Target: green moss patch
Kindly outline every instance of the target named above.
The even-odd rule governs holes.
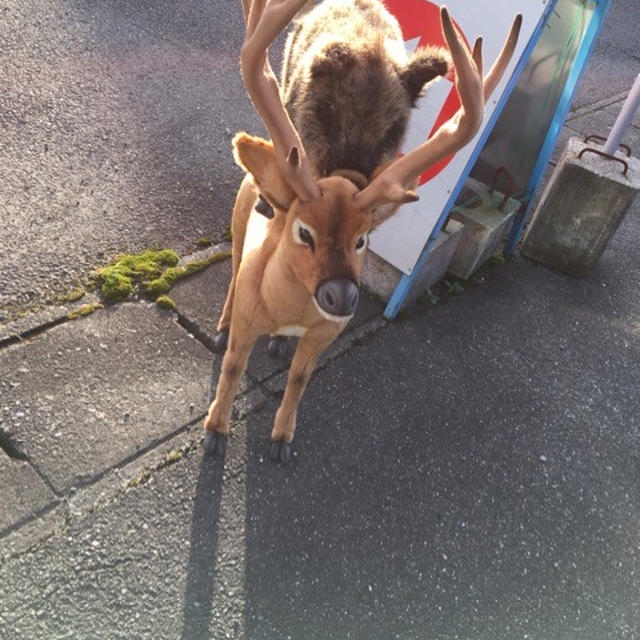
[[[196,246],[200,248],[206,248],[212,246],[214,243],[213,239],[209,237],[201,237],[196,240]]]
[[[220,262],[229,258],[233,255],[231,251],[222,251],[210,256],[207,260],[207,264],[211,264]]]
[[[487,264],[490,266],[494,267],[503,265],[506,261],[505,255],[501,252],[496,252],[488,259]]]
[[[211,264],[216,263],[229,258],[232,252],[218,252],[206,258],[193,261],[181,266],[170,267],[164,270],[158,278],[143,282],[143,288],[146,296],[154,299],[160,296],[166,294],[177,281],[184,277],[192,275],[202,270]]]
[[[53,300],[57,304],[63,304],[76,301],[82,298],[86,293],[86,289],[81,286],[62,294],[56,295]]]
[[[177,266],[166,268],[159,277],[152,280],[144,281],[143,286],[144,291],[147,296],[154,299],[163,294],[167,293],[174,284],[178,280],[186,275],[187,271],[185,267]]]
[[[161,308],[169,310],[176,310],[176,305],[172,298],[166,295],[160,295],[156,300],[156,302]]]
[[[136,254],[120,255],[110,265],[100,268],[93,272],[93,277],[103,299],[106,303],[113,303],[122,301],[130,297],[139,289],[149,298],[153,300],[165,295],[177,281],[184,277],[194,274],[213,263],[229,258],[231,252],[222,252],[216,253],[205,259],[193,261],[182,266],[178,266],[179,256],[175,251],[168,249],[159,250],[149,249]]]
[[[87,316],[93,313],[97,310],[104,307],[99,303],[93,303],[91,304],[84,305],[72,311],[67,314],[67,318],[71,320]]]
[[[166,268],[174,266],[178,263],[179,257],[175,251],[167,249],[158,250],[154,249],[149,249],[136,254],[119,255],[110,265],[96,270],[93,275],[104,300],[109,303],[122,301],[132,295],[137,284],[141,281],[160,276]]]

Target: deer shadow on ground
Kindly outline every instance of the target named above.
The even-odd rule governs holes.
[[[193,640],[209,638],[209,625],[215,573],[215,562],[219,536],[218,527],[223,480],[223,464],[213,458],[203,457],[197,482],[195,499],[193,510],[183,618],[182,640]]]

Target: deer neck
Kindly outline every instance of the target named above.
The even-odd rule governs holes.
[[[306,318],[312,305],[311,295],[303,284],[294,273],[282,242],[280,242],[268,260],[265,268],[260,290],[263,299],[275,324],[279,326],[306,324]]]

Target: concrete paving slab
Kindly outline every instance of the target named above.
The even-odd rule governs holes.
[[[172,288],[170,295],[177,305],[180,315],[187,320],[188,326],[195,330],[205,343],[212,344],[218,320],[221,314],[231,276],[231,260],[226,260],[210,266],[205,270],[189,278],[179,282]],[[250,376],[257,381],[262,381],[288,368],[289,364],[269,355],[266,350],[268,338],[261,338],[252,352],[247,370]],[[356,314],[345,330],[345,334],[382,313],[384,308],[382,303],[362,293]]]
[[[175,462],[153,473],[142,483],[129,489],[115,501],[74,522],[62,532],[29,553],[7,560],[0,568],[0,636],[7,639],[28,638],[32,640],[59,638],[110,640],[165,638],[192,640],[242,637],[244,610],[244,577],[245,481],[241,471],[245,464],[246,426],[241,422],[232,433],[224,467],[218,459],[202,459],[199,449],[189,451]]]
[[[100,298],[94,293],[87,293],[75,301],[62,304],[55,304],[30,313],[4,324],[0,323],[0,348],[10,343],[51,327],[68,319],[70,315],[85,306],[94,306],[102,304]]]
[[[206,411],[210,394],[212,361],[211,353],[178,325],[172,313],[143,304],[125,304],[99,311],[88,318],[58,326],[25,343],[8,347],[0,352],[1,389],[0,420],[23,452],[59,492],[75,484],[89,481],[107,469],[159,441]]]
[[[14,527],[24,520],[43,512],[47,506],[52,506],[57,498],[51,490],[34,470],[29,463],[23,460],[11,459],[0,449],[0,487],[2,487],[2,499],[0,503],[0,538],[5,531]]]
[[[611,130],[615,121],[619,114],[623,104],[623,100],[622,101],[609,105],[604,108],[592,112],[569,118],[567,122],[567,127],[583,136],[590,134],[596,134],[607,137]],[[638,113],[621,141],[631,147],[632,153],[636,157],[640,156],[640,113]]]
[[[16,528],[5,530],[5,534],[0,538],[0,564],[29,551],[39,544],[63,530],[68,524],[66,503],[62,501],[45,508],[44,512],[39,512],[37,517],[19,522]],[[0,607],[0,621],[3,615],[2,607]]]

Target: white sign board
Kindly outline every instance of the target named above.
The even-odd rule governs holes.
[[[418,187],[419,201],[401,207],[398,213],[372,233],[369,248],[407,275],[411,273],[434,228],[462,175],[478,142],[508,84],[510,79],[550,0],[447,0],[446,5],[464,37],[472,45],[478,35],[484,36],[483,52],[485,71],[489,69],[497,57],[516,14],[523,14],[523,23],[517,47],[508,69],[486,105],[484,122],[476,137],[444,166],[439,165],[424,175],[425,182]],[[404,144],[401,150],[404,154],[423,142],[433,133],[434,125],[455,112],[459,103],[454,84],[445,77],[431,83],[427,93],[413,112]],[[404,34],[407,51],[412,52],[421,44],[442,44],[438,4],[424,0],[385,0],[386,7],[397,17]]]

